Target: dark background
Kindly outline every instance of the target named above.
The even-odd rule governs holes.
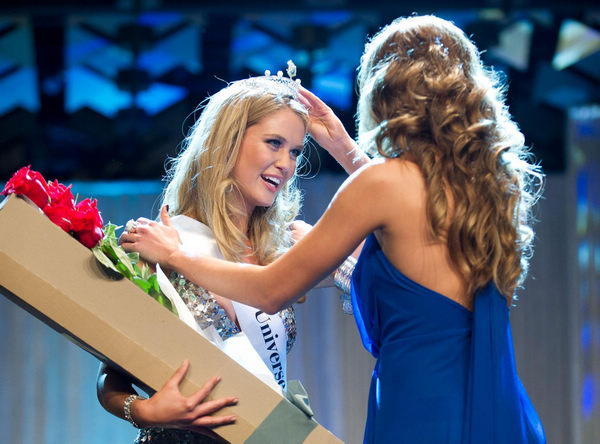
[[[398,2],[334,0],[281,2],[225,1],[221,2],[140,0],[43,2],[27,0],[0,4],[0,180],[7,180],[19,167],[29,164],[52,180],[157,179],[163,176],[166,157],[175,155],[194,117],[194,110],[200,102],[230,81],[284,68],[289,57],[296,62],[302,83],[326,100],[341,117],[349,131],[354,134],[355,72],[366,37],[399,15],[433,13],[452,20],[474,38],[486,62],[502,73],[509,85],[508,104],[538,159],[547,173],[565,169],[564,139],[566,110],[571,106],[596,103],[600,100],[600,15],[597,2],[539,1],[456,1],[450,3],[438,1]],[[311,171],[342,171],[329,156],[310,150]],[[573,52],[565,67],[557,63],[560,47],[563,55]]]

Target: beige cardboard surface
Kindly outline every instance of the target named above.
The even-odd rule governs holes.
[[[133,375],[150,388],[158,390],[174,372],[185,358],[190,358],[191,367],[181,386],[182,393],[189,395],[199,388],[210,376],[221,375],[222,381],[213,392],[213,397],[236,395],[240,400],[237,406],[223,410],[222,414],[236,414],[237,423],[216,429],[218,433],[233,443],[243,443],[282,400],[283,398],[197,333],[126,279],[116,280],[110,278],[89,250],[52,223],[36,208],[21,199],[11,196],[0,209],[0,285],[11,293],[5,294],[61,333],[66,333],[82,346],[96,351],[98,356],[115,364]],[[341,442],[319,424],[303,442],[308,443],[337,443]],[[272,443],[284,442],[281,437],[274,437]]]

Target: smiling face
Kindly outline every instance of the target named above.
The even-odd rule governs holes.
[[[278,193],[294,174],[298,158],[302,152],[306,130],[304,122],[296,112],[286,107],[266,115],[254,125],[247,128],[244,134],[232,174],[241,192],[247,216],[251,214],[256,207],[267,207],[272,205]]]

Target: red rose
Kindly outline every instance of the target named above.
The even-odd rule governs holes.
[[[59,182],[55,179],[54,182],[48,182],[48,194],[50,198],[51,202],[63,206],[69,206],[74,208],[74,198],[71,191],[71,184],[67,187]]]
[[[72,231],[72,221],[75,210],[72,205],[63,205],[55,204],[52,202],[43,209],[44,214],[54,223],[60,227],[68,233]]]
[[[97,202],[88,198],[80,202],[76,207],[71,220],[72,222],[71,229],[79,240],[82,243],[89,248],[92,248],[103,237],[103,233],[102,229],[103,225],[103,221],[97,208]]]
[[[77,236],[79,241],[85,246],[89,248],[93,248],[100,241],[104,235],[103,230],[98,227],[94,227],[93,231],[85,231]]]
[[[43,209],[49,204],[49,194],[47,182],[40,173],[30,169],[30,165],[18,170],[6,184],[2,192],[3,195],[16,194],[26,196],[34,202],[39,208]]]
[[[92,248],[101,240],[104,235],[102,228],[103,222],[97,207],[96,200],[85,199],[75,206],[70,184],[68,187],[55,180],[48,184],[40,173],[30,169],[30,165],[19,169],[6,184],[1,195],[17,194],[26,196],[42,209],[48,218],[62,229],[72,235],[88,248]]]
[[[95,227],[103,228],[103,221],[97,208],[97,201],[87,198],[77,204],[75,208],[76,214],[73,224],[73,231],[77,232]]]

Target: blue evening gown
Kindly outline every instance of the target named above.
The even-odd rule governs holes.
[[[364,443],[454,443],[458,444],[529,443],[546,443],[542,425],[516,373],[507,303],[491,283],[476,295],[474,313],[444,296],[426,288],[403,275],[385,257],[375,237],[372,233],[366,241],[352,277],[352,297],[355,317],[364,345],[377,360],[372,378]]]

